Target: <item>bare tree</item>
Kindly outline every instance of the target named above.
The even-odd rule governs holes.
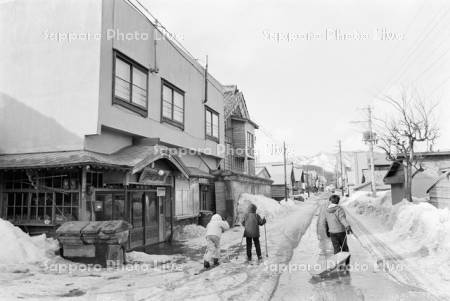
[[[412,189],[413,167],[418,170],[422,169],[422,158],[415,153],[418,143],[427,143],[427,150],[432,150],[432,147],[439,135],[439,130],[435,122],[434,115],[437,105],[428,103],[416,93],[409,93],[404,89],[399,99],[394,98],[386,95],[383,100],[390,104],[393,108],[395,113],[392,118],[381,120],[382,128],[379,139],[380,143],[379,147],[385,151],[389,160],[402,162],[406,170],[406,182],[405,197],[412,202]]]

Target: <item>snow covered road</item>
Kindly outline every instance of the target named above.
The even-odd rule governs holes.
[[[319,280],[313,279],[308,271],[301,267],[315,263],[332,254],[331,244],[326,240],[319,241],[317,231],[317,218],[320,218],[320,213],[314,219],[304,236],[300,244],[295,250],[292,259],[289,264],[292,270],[284,273],[280,278],[278,287],[273,296],[273,300],[371,300],[437,300],[436,298],[419,288],[400,283],[394,279],[380,267],[375,258],[354,238],[348,239],[349,246],[352,256],[351,260],[354,270],[347,276],[336,276]]]
[[[267,222],[268,248],[268,256],[263,264],[246,265],[244,247],[239,247],[243,230],[238,226],[224,233],[222,239],[222,253],[220,266],[195,276],[195,274],[202,266],[201,258],[204,248],[204,238],[200,237],[183,242],[183,250],[178,255],[162,256],[149,255],[137,252],[130,254],[131,263],[119,269],[86,270],[84,266],[66,261],[58,257],[47,263],[0,269],[0,300],[22,299],[29,300],[187,300],[269,300],[276,286],[281,272],[273,268],[289,262],[295,249],[310,223],[317,209],[317,200],[312,199],[307,202],[282,206],[276,216],[271,216]],[[264,234],[261,239],[263,256],[266,256]],[[157,265],[153,260],[158,260]],[[66,268],[71,268],[70,273]]]

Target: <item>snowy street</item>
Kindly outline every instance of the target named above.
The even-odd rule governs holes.
[[[381,267],[377,265],[377,260],[365,249],[361,245],[355,238],[350,238],[348,242],[351,254],[352,265],[355,270],[350,272],[350,275],[343,276],[333,275],[328,278],[318,280],[312,279],[308,271],[302,271],[298,269],[294,271],[284,273],[280,278],[279,285],[274,295],[274,300],[439,300],[428,293],[419,288],[402,284],[394,280],[389,273],[383,271]],[[325,256],[332,254],[332,248],[330,243],[324,242],[319,243],[317,232],[317,217],[315,217],[299,245],[295,250],[290,265],[293,266],[317,262]]]
[[[280,273],[273,268],[288,263],[295,248],[308,227],[317,209],[317,200],[313,198],[305,202],[282,206],[267,198],[278,207],[276,216],[268,216],[267,230],[269,255],[259,266],[254,261],[250,266],[245,263],[244,246],[239,248],[243,230],[238,226],[224,233],[222,239],[222,264],[218,267],[197,275],[193,275],[202,268],[202,257],[204,248],[204,236],[184,241],[180,250],[184,255],[150,255],[133,251],[129,256],[130,263],[122,269],[110,270],[103,269],[94,271],[84,270],[82,265],[71,263],[57,257],[45,264],[51,268],[46,268],[43,264],[24,267],[5,266],[0,274],[1,287],[0,299],[37,299],[52,300],[64,297],[68,300],[187,300],[195,299],[218,300],[226,299],[241,300],[268,300],[276,287]],[[68,265],[73,268],[72,272],[54,270],[52,266],[63,267]],[[263,256],[266,256],[263,237],[261,237]],[[45,285],[52,282],[51,286]],[[155,259],[158,263],[155,267]]]

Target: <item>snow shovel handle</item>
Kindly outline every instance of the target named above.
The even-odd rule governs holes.
[[[345,237],[343,243],[342,243],[340,251],[342,252],[343,250],[344,245],[346,244],[347,238],[347,231],[345,231]]]
[[[268,251],[267,240],[267,236],[266,225],[264,224],[265,240],[266,258],[267,256],[268,258]]]

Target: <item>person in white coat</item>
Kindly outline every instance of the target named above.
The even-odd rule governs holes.
[[[218,214],[214,214],[211,219],[206,228],[206,236],[207,246],[206,251],[204,255],[204,267],[209,268],[212,260],[214,265],[219,265],[220,249],[220,239],[223,232],[229,229],[229,225],[226,221],[222,220],[222,216]]]

